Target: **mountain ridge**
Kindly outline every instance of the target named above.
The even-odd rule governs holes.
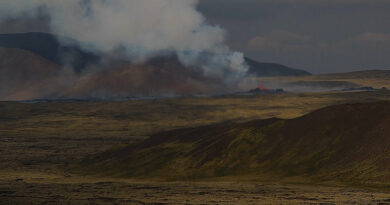
[[[48,33],[33,32],[29,33],[0,34],[0,47],[24,49],[30,51],[55,63],[62,66],[66,66],[69,64],[79,73],[89,65],[97,64],[102,57],[96,54],[84,50],[78,46],[75,43],[67,45],[62,44],[57,36]],[[309,72],[292,68],[282,65],[274,63],[261,63],[245,57],[245,59],[250,68],[248,74],[265,77],[276,76],[294,76],[311,75]],[[71,38],[66,41],[72,42]],[[165,59],[169,60],[170,58]]]
[[[28,33],[16,33],[0,34],[0,47],[11,48],[16,48],[25,50],[29,51],[50,61],[58,65],[63,66],[69,66],[74,67],[75,71],[79,72],[89,65],[92,64],[98,63],[99,59],[97,55],[90,52],[87,52],[82,49],[74,44],[64,45],[60,42],[59,37],[51,34],[38,32],[30,32]],[[67,41],[71,42],[72,40],[68,39]]]
[[[61,72],[61,67],[42,57],[38,56],[31,52],[25,50],[14,48],[4,48],[0,47],[0,60],[0,71],[0,99],[11,100],[22,100],[28,98],[36,98],[45,95],[49,95],[60,83],[56,81]]]
[[[258,77],[267,77],[286,76],[303,76],[312,75],[312,74],[304,70],[297,69],[286,66],[281,64],[275,63],[258,62],[246,57],[245,60],[248,65],[249,65],[249,69],[248,74],[257,76]]]

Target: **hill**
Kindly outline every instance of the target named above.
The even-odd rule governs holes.
[[[83,70],[88,65],[97,63],[103,57],[86,51],[75,45],[75,43],[67,45],[61,44],[57,36],[51,34],[34,32],[36,33],[0,34],[0,47],[25,49],[24,50],[30,51],[56,64],[63,66],[69,66],[69,65],[79,72]],[[269,63],[259,63],[246,57],[246,61],[250,67],[249,74],[260,76],[294,76],[311,75],[308,72],[287,67],[279,64]],[[159,61],[163,60],[167,62],[175,58],[167,57],[169,58],[159,58]],[[149,62],[153,66],[157,62],[154,60]],[[186,69],[184,65],[181,64],[180,67]],[[64,39],[69,42],[73,41],[70,39]]]
[[[61,67],[31,52],[20,49],[0,48],[0,100],[18,100],[34,98],[48,95],[52,92],[56,90],[59,82],[56,81],[56,77],[60,74]]]
[[[81,80],[73,87],[65,93],[63,97],[80,98],[103,98],[107,99],[118,98],[124,98],[134,96],[177,96],[197,94],[217,93],[224,90],[223,83],[220,79],[213,78],[204,76],[200,70],[190,66],[183,66],[175,55],[170,57],[155,57],[144,63],[138,64],[132,64],[129,62],[122,63],[116,67],[111,67],[96,73],[92,76]]]
[[[73,67],[76,71],[80,71],[90,64],[96,63],[100,60],[98,56],[89,52],[83,50],[75,44],[71,45],[64,45],[60,43],[57,36],[51,34],[35,32],[30,33],[1,34],[0,35],[0,47],[11,48],[16,48],[25,50],[29,51],[50,61],[58,65],[63,66],[69,66]],[[67,39],[68,43],[73,40]]]
[[[335,105],[318,110],[304,116],[289,120],[277,119],[259,120],[238,124],[221,124],[175,130],[157,134],[144,141],[119,149],[108,151],[102,154],[85,159],[79,165],[80,170],[85,173],[119,177],[155,177],[167,179],[193,179],[207,177],[236,176],[257,176],[300,177],[320,181],[338,181],[351,184],[374,183],[390,183],[390,135],[390,102],[377,102],[372,103]]]
[[[312,74],[306,71],[292,68],[280,64],[272,63],[264,63],[258,62],[248,58],[245,58],[246,61],[249,67],[248,75],[249,74],[254,75],[258,77],[266,77],[287,76],[307,76]]]

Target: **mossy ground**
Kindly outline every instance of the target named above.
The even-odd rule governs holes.
[[[156,133],[168,130],[222,123],[225,124],[242,123],[257,119],[277,118],[290,119],[301,116],[317,109],[334,104],[390,100],[390,96],[385,92],[370,92],[348,93],[333,92],[329,93],[294,94],[256,96],[229,96],[214,98],[189,98],[142,101],[108,102],[68,102],[32,103],[0,102],[0,159],[1,191],[6,191],[0,197],[11,202],[38,202],[54,200],[54,195],[65,196],[79,203],[84,201],[83,197],[91,198],[91,202],[101,200],[91,197],[105,189],[105,196],[115,198],[119,197],[112,192],[114,185],[94,183],[98,181],[115,181],[96,174],[86,181],[73,172],[74,164],[87,157],[103,153],[114,153],[138,140],[143,140]],[[238,181],[267,181],[282,182],[280,177],[267,175],[262,177],[242,176],[242,167],[249,167],[254,170],[261,168],[258,163],[253,163],[250,155],[258,151],[257,149],[247,149],[251,144],[264,142],[267,138],[260,132],[253,136],[249,134],[261,128],[235,128],[231,132],[240,133],[241,139],[233,143],[237,143],[228,150],[232,153],[223,152],[210,154],[229,155],[227,162],[213,161],[204,167],[210,167],[219,164],[218,169],[206,169],[196,173],[185,173],[184,166],[192,163],[201,164],[209,153],[194,149],[195,143],[171,142],[168,147],[159,147],[170,150],[162,154],[169,155],[176,152],[183,153],[193,149],[200,158],[191,160],[185,155],[172,163],[171,167],[183,173],[181,180],[194,180],[216,174],[220,178],[202,178],[212,184],[216,181],[224,182],[240,175]],[[117,166],[102,168],[93,171],[125,177],[130,177],[127,171],[117,172],[121,166],[130,166],[119,161]],[[327,176],[341,179],[351,174],[346,171]],[[293,182],[315,183],[315,178],[310,180],[299,178]],[[151,168],[159,167],[161,162],[157,157],[151,164]],[[278,167],[273,161],[267,161],[262,166]],[[166,172],[160,171],[149,176],[165,176]],[[266,152],[270,152],[272,146],[261,148]],[[118,189],[127,190],[135,193],[133,189],[129,190],[120,185]],[[362,171],[369,173],[371,169],[362,167]],[[328,156],[318,153],[318,157],[324,159]],[[277,174],[275,170],[269,169],[268,172]],[[372,166],[372,162],[367,162],[367,167]],[[290,155],[298,151],[291,149]],[[313,172],[321,168],[314,166]],[[144,176],[141,180],[152,180]],[[26,197],[16,199],[14,195]],[[274,136],[273,140],[283,136]],[[284,160],[290,160],[287,154]],[[172,180],[178,176],[173,176],[168,180]],[[69,190],[81,190],[76,193]],[[151,188],[149,194],[155,193]],[[306,164],[314,164],[308,160]],[[151,201],[141,197],[143,201]],[[213,145],[206,141],[206,145]],[[106,171],[111,168],[111,173]]]

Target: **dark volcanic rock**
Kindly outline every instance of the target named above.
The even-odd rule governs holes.
[[[258,88],[251,90],[247,93],[256,94],[276,94],[285,93],[284,89],[261,89]]]

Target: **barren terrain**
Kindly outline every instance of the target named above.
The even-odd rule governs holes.
[[[173,129],[206,125],[224,122],[245,122],[256,119],[265,119],[273,117],[288,119],[298,117],[320,108],[336,104],[390,100],[390,93],[386,91],[375,91],[371,92],[333,92],[247,96],[230,96],[207,98],[188,98],[110,102],[50,102],[34,103],[0,102],[0,204],[94,204],[105,204],[109,203],[128,204],[223,204],[240,203],[244,204],[303,203],[323,203],[327,204],[359,202],[364,203],[390,203],[390,195],[386,187],[376,187],[372,189],[366,187],[354,188],[349,185],[335,183],[316,185],[302,179],[288,181],[267,178],[254,180],[242,178],[234,179],[206,179],[191,181],[162,182],[158,179],[142,179],[135,180],[120,178],[113,179],[95,176],[81,176],[68,171],[71,166],[88,156],[101,153],[109,149],[118,149],[139,140],[143,140],[155,133]]]

